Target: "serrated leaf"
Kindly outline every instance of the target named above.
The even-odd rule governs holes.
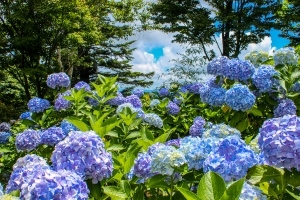
[[[240,121],[236,127],[236,129],[237,129],[241,132],[242,132],[248,128],[248,119],[247,118],[243,119],[241,122]]]
[[[105,136],[115,137],[118,138],[119,136],[117,132],[113,131],[109,131]]]
[[[216,173],[211,171],[210,171],[204,175],[201,179],[198,187],[197,194],[197,195],[201,197],[202,200],[219,200],[222,196],[226,190],[226,186],[224,181],[222,177]]]
[[[259,188],[263,191],[263,193],[268,195],[269,196],[274,196],[277,200],[278,198],[278,196],[274,190],[273,190],[268,182],[264,182],[259,184]]]
[[[126,139],[130,139],[138,137],[142,136],[140,135],[142,134],[138,131],[133,131],[135,132],[131,132],[126,138]]]
[[[149,180],[148,178],[147,184],[146,182],[147,187],[152,188],[169,188],[168,184],[165,181],[166,175],[163,175],[160,174],[156,175],[152,177]]]
[[[243,178],[233,183],[227,188],[225,192],[222,196],[220,200],[238,200],[242,190],[244,182],[245,179]]]
[[[125,149],[125,147],[121,144],[114,144],[110,146],[107,148],[107,151],[119,151]]]
[[[250,183],[255,185],[256,184],[273,180],[276,178],[283,179],[283,177],[284,171],[280,169],[276,168],[266,165],[255,165],[255,166],[249,169],[247,174],[247,178]]]
[[[201,200],[201,198],[197,196],[197,195],[190,191],[184,188],[180,187],[176,187],[179,192],[188,200]]]
[[[291,196],[297,200],[300,200],[300,197],[290,191],[286,189],[286,192],[291,195]]]
[[[109,196],[113,198],[122,199],[124,199],[128,198],[127,194],[120,189],[114,186],[106,186],[104,187],[103,188],[103,192]]]
[[[169,137],[171,133],[170,131],[167,132],[161,135],[157,138],[155,139],[154,143],[160,142],[161,143],[165,143]]]
[[[121,186],[121,187],[128,197],[129,195],[130,197],[131,189],[129,182],[126,180],[121,180],[120,184]]]
[[[138,118],[134,120],[132,124],[129,125],[128,129],[131,130],[135,129],[142,121],[144,119],[140,118]]]
[[[251,108],[251,109],[246,112],[251,113],[255,116],[263,116],[262,112],[256,108],[254,107]]]
[[[300,172],[298,171],[294,168],[292,168],[291,171],[287,170],[285,170],[284,177],[285,181],[289,184],[294,187],[299,187],[300,185]]]

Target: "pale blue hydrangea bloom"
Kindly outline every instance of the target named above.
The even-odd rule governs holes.
[[[291,90],[295,92],[300,92],[300,83],[298,82],[296,82],[293,86]]]
[[[30,129],[28,129],[23,132],[18,134],[16,137],[15,144],[18,151],[29,151],[33,150],[38,146],[41,144],[41,133],[38,131]]]
[[[281,99],[280,102],[274,110],[274,117],[281,117],[285,115],[295,115],[296,113],[297,108],[292,100],[288,99]]]
[[[279,84],[279,80],[273,77],[276,75],[280,75],[279,74],[272,66],[262,65],[256,70],[252,77],[252,81],[254,85],[258,88],[260,92],[267,92],[272,91],[272,88],[277,87]]]
[[[70,84],[70,80],[69,76],[65,73],[63,72],[59,72],[61,73],[55,73],[48,75],[46,83],[47,83],[47,86],[53,89],[55,89],[57,87],[68,87]]]
[[[207,85],[205,85],[199,90],[200,96],[202,102],[212,106],[218,106],[218,107],[222,106],[225,102],[225,97],[226,89],[222,88],[218,88],[210,87]]]
[[[241,137],[241,133],[237,129],[233,128],[230,126],[223,123],[221,124],[219,124],[213,125],[204,131],[203,135],[201,136],[204,138],[214,137],[219,138],[225,138],[229,136],[234,136]]]
[[[3,190],[2,184],[0,182],[0,197],[4,195]]]
[[[241,84],[235,84],[233,87],[226,91],[225,98],[225,102],[228,106],[234,110],[239,111],[245,111],[251,109],[255,103],[256,98],[255,97],[248,87]]]
[[[267,196],[263,194],[261,190],[254,186],[250,185],[246,182],[244,182],[244,183],[239,200],[267,200]]]
[[[27,105],[28,105],[28,108],[30,112],[38,112],[36,113],[42,112],[50,107],[50,102],[48,100],[39,98],[37,97],[35,97],[30,100],[29,101]]]
[[[145,122],[158,128],[162,128],[163,126],[163,122],[161,118],[156,114],[154,113],[148,113],[150,114],[145,114],[144,118],[143,118]]]
[[[245,60],[249,60],[255,67],[259,67],[259,65],[263,63],[269,59],[269,55],[268,52],[266,52],[259,50],[256,50],[252,51],[250,53],[246,54],[245,59]]]
[[[6,144],[9,140],[10,135],[11,137],[11,133],[7,132],[0,132],[0,144]]]
[[[222,77],[221,76],[219,80],[216,84],[217,78],[215,77],[213,77],[207,81],[206,84],[208,87],[213,88],[218,88],[222,87],[222,85],[224,82],[224,78]]]
[[[287,65],[294,65],[294,66],[298,65],[298,56],[295,52],[295,49],[290,47],[285,47],[287,48],[282,48],[275,51],[274,54],[274,58],[275,66],[280,64]]]
[[[160,101],[157,99],[153,99],[150,103],[150,108],[154,108],[156,105],[160,104]]]

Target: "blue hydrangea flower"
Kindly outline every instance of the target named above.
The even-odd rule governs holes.
[[[70,91],[67,91],[62,94],[59,94],[57,99],[55,100],[54,107],[56,111],[59,111],[64,109],[68,109],[72,104],[72,102],[67,100],[64,98],[62,97],[66,96],[70,96],[71,95]]]
[[[300,169],[300,155],[299,151],[300,145],[300,119],[295,115],[286,115],[279,118],[274,118],[266,120],[263,124],[259,131],[258,143],[262,154],[264,154],[265,159],[268,164],[280,168],[287,168],[285,169],[297,168],[298,172]]]
[[[127,96],[125,99],[125,103],[130,103],[132,104],[134,108],[142,108],[142,103],[139,97],[135,95],[130,95],[131,96]]]
[[[206,85],[199,90],[201,101],[204,103],[206,103],[212,106],[222,106],[225,102],[225,97],[226,89],[222,88],[213,88]]]
[[[167,175],[171,176],[172,175],[174,171],[174,167],[179,167],[183,165],[187,162],[183,153],[176,149],[176,148],[172,146],[168,146],[161,144],[163,145],[158,146],[153,152],[152,157],[151,168],[151,172],[154,173],[158,172],[163,175]]]
[[[145,114],[144,118],[143,118],[145,122],[158,128],[162,128],[163,126],[163,122],[161,118],[156,114],[152,113],[148,113],[150,114]]]
[[[217,146],[219,142],[220,139],[219,139],[212,137],[202,139],[198,137],[193,137],[189,136],[189,137],[182,138],[181,141],[180,147],[178,150],[182,152],[184,154],[188,164],[189,169],[194,169],[198,170],[203,168],[203,164],[204,160],[208,157],[209,153],[213,151]]]
[[[213,125],[204,132],[202,136],[204,138],[214,137],[219,138],[225,138],[229,136],[234,136],[241,137],[241,135],[240,131],[234,128],[233,128],[228,125],[221,123],[223,124],[219,124]]]
[[[121,104],[125,103],[125,99],[122,94],[123,93],[117,92],[117,97],[114,98],[107,101],[106,104],[117,106],[121,105]]]
[[[83,88],[84,88],[86,92],[89,91],[91,91],[91,88],[88,83],[87,83],[83,81],[80,81],[76,84],[75,84],[74,88],[78,90],[79,90]]]
[[[132,113],[138,112],[136,113],[138,113],[136,117],[139,118],[144,118],[145,116],[145,114],[141,108],[136,108],[130,103],[124,103],[120,105],[119,105],[116,110],[117,115],[122,112],[125,107],[126,109],[126,107],[130,109]]]
[[[57,87],[68,87],[70,84],[70,80],[69,76],[65,73],[63,72],[59,72],[61,73],[54,73],[50,75],[48,75],[47,80],[46,82],[48,87],[55,89]]]
[[[274,110],[274,117],[281,117],[285,115],[295,115],[296,113],[297,108],[292,100],[288,99],[284,99],[280,100],[280,102]]]
[[[132,93],[134,95],[138,96],[139,98],[143,96],[144,94],[144,90],[140,89],[137,89],[137,88],[133,90]]]
[[[169,95],[169,90],[166,88],[161,88],[158,93],[160,97],[164,97]]]
[[[182,105],[181,104],[184,100],[184,99],[181,95],[177,95],[173,98],[173,102],[178,105]]]
[[[170,185],[171,183],[171,177],[173,180],[172,179],[173,184],[175,184],[180,181],[182,181],[182,177],[180,173],[176,172],[173,174],[173,177],[169,176],[168,175],[164,181],[168,184]]]
[[[229,62],[228,62],[225,68],[224,75],[228,78],[232,80],[239,81],[245,81],[251,78],[255,71],[255,67],[254,66],[250,61],[246,60],[233,59]]]
[[[2,184],[0,182],[0,197],[4,195],[3,190]]]
[[[252,81],[254,85],[258,88],[260,92],[267,92],[272,91],[273,86],[274,87],[277,87],[279,83],[279,80],[273,77],[276,75],[280,75],[279,74],[272,66],[262,65],[256,70],[252,77]]]
[[[222,76],[226,74],[225,73],[226,67],[228,63],[230,60],[225,56],[222,56],[214,58],[211,62],[208,63],[207,68],[207,72],[210,74],[218,76],[218,75]]]
[[[55,146],[58,142],[62,141],[67,135],[63,132],[62,128],[53,126],[55,127],[48,128],[47,130],[42,131],[41,136],[41,142],[42,144],[46,144],[51,146]]]
[[[295,92],[300,92],[300,83],[298,82],[296,82],[293,86],[291,90]]]
[[[108,178],[112,175],[113,167],[112,155],[104,149],[104,144],[100,137],[93,131],[84,132],[78,131],[74,131],[69,133],[67,137],[56,145],[51,158],[52,164],[54,170],[69,170],[73,171],[86,179],[92,179],[93,184],[95,184],[99,181],[103,180],[104,178]]]
[[[234,110],[239,111],[245,111],[251,109],[255,103],[256,98],[255,97],[251,92],[248,87],[241,84],[236,84],[226,92],[225,97],[225,101],[228,106]]]
[[[31,116],[31,112],[25,112],[21,114],[19,118],[20,119],[25,119],[32,120]]]
[[[154,108],[156,105],[160,104],[160,101],[157,99],[153,99],[150,103],[150,108]]]
[[[180,107],[177,107],[179,106],[171,101],[167,104],[166,109],[167,109],[169,114],[172,115],[177,115],[180,111]]]
[[[191,85],[188,90],[190,91],[188,92],[195,94],[199,94],[199,89],[204,86],[203,85],[202,83],[195,83]]]
[[[1,123],[0,124],[0,132],[9,132],[11,128],[11,125],[9,123],[3,122]]]
[[[37,97],[35,97],[30,100],[29,101],[27,105],[28,105],[28,108],[30,112],[38,112],[36,113],[42,112],[50,107],[50,102],[48,100],[39,98]]]
[[[191,136],[201,136],[204,130],[204,126],[206,122],[205,119],[204,119],[200,116],[199,116],[195,118],[193,122],[193,124],[190,128],[189,132]]]
[[[151,165],[152,157],[147,153],[139,153],[137,158],[135,159],[133,169],[133,174],[142,179],[146,180],[156,174],[154,173],[152,173],[151,170]]]
[[[152,156],[154,151],[158,148],[162,146],[163,146],[163,144],[159,142],[157,143],[156,143],[148,147],[148,149],[147,153]]]
[[[236,136],[230,136],[220,141],[219,145],[211,152],[205,160],[203,164],[203,168],[205,173],[210,170],[215,172],[221,175],[227,183],[228,182],[240,179],[246,175],[248,169],[257,164],[258,164],[258,160],[254,152],[247,146],[243,140]]]
[[[16,139],[15,144],[18,151],[30,151],[34,149],[38,146],[40,145],[41,141],[41,134],[40,132],[35,130],[28,129],[23,132],[18,134],[16,137]]]
[[[65,120],[64,119],[61,123],[60,127],[61,127],[64,134],[64,135],[68,135],[71,131],[79,131],[79,129],[71,123]]]
[[[181,138],[177,138],[179,139],[174,139],[166,141],[164,144],[168,146],[173,146],[179,148],[181,143]]]
[[[9,140],[10,135],[11,137],[11,133],[7,132],[0,132],[0,144],[6,144]]]
[[[222,77],[220,77],[220,79],[218,83],[216,83],[217,79],[216,77],[213,77],[207,81],[206,84],[208,86],[211,88],[218,88],[222,87],[222,85],[224,81]]]
[[[180,88],[179,92],[186,93],[190,91],[188,90],[191,84],[186,84],[188,85],[184,85]]]
[[[245,181],[240,195],[239,200],[267,200],[267,196],[263,194],[261,190],[256,187],[252,185],[250,185],[246,182]]]
[[[274,60],[275,66],[280,64],[287,65],[294,65],[294,66],[298,65],[298,56],[295,52],[295,49],[290,47],[286,47],[288,48],[282,48],[275,51],[273,56],[274,58]]]
[[[260,64],[263,63],[269,59],[269,55],[268,52],[266,52],[258,50],[253,50],[255,51],[252,51],[245,56],[245,60],[249,60],[255,67],[259,67]]]

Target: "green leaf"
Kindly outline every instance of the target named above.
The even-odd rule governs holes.
[[[256,184],[273,180],[276,178],[278,178],[282,180],[283,178],[284,171],[281,169],[276,168],[266,165],[255,165],[254,167],[250,168],[247,174],[247,178],[250,183],[255,185]]]
[[[121,180],[120,184],[121,186],[121,187],[128,197],[129,195],[130,197],[131,189],[129,182],[126,180]]]
[[[230,119],[229,125],[233,127],[235,127],[238,122],[241,121],[241,120],[244,116],[245,114],[242,112],[236,112],[231,120]]]
[[[155,139],[154,143],[160,142],[161,143],[165,143],[169,137],[171,133],[171,131],[170,133],[169,131],[161,135],[157,138]]]
[[[109,131],[106,135],[107,136],[114,137],[118,138],[119,136],[117,132],[113,131]]]
[[[147,184],[146,182],[147,187],[152,188],[169,188],[168,184],[165,181],[166,175],[163,175],[160,174],[156,175],[152,177],[149,180],[148,178]]]
[[[251,109],[247,111],[247,113],[251,113],[255,116],[263,116],[262,112],[256,108],[254,107],[251,108]]]
[[[142,134],[138,131],[133,131],[135,132],[131,132],[126,138],[126,139],[130,139],[138,137],[142,136],[140,135]]]
[[[33,120],[23,119],[22,121],[22,125],[23,124],[27,126],[32,126],[36,125],[36,122],[32,121]]]
[[[189,190],[181,187],[176,187],[177,190],[188,200],[200,200],[202,199],[195,194]]]
[[[201,197],[202,200],[219,200],[222,196],[226,190],[226,186],[224,181],[222,177],[216,173],[211,171],[210,171],[204,175],[201,179],[198,187],[197,194],[197,195]]]
[[[289,184],[294,187],[299,187],[300,185],[300,172],[298,171],[294,168],[292,168],[291,171],[287,170],[285,170],[284,176],[284,180]]]
[[[294,198],[297,200],[300,200],[300,197],[296,195],[290,191],[286,189],[285,191],[289,194]]]
[[[88,131],[90,130],[87,124],[86,125],[83,121],[77,120],[79,119],[72,117],[66,118],[67,122],[68,121],[78,128],[82,131],[84,131],[82,132]]]
[[[136,188],[134,192],[133,198],[131,199],[136,200],[140,200],[144,199],[144,186],[143,184],[139,184]]]
[[[0,153],[6,153],[13,152],[7,148],[0,148]]]
[[[276,193],[272,188],[268,182],[264,182],[259,184],[259,188],[263,191],[263,193],[268,195],[269,196],[273,196],[277,199],[278,199],[278,195]]]
[[[229,186],[229,189],[228,187],[223,195],[220,200],[238,200],[242,190],[245,179],[243,178],[233,183]]]
[[[152,133],[150,133],[152,132],[148,130],[147,127],[144,126],[144,128],[143,126],[140,132],[141,136],[144,140],[148,140],[153,141],[154,139],[154,137]]]
[[[110,146],[107,148],[107,151],[119,151],[125,149],[125,147],[121,144],[114,144]]]
[[[138,118],[134,120],[132,124],[129,125],[128,129],[131,130],[135,129],[142,121],[142,118]]]
[[[136,160],[137,155],[141,148],[140,146],[136,146],[136,147],[132,149],[128,149],[127,153],[126,154],[126,160],[124,164],[124,171],[125,173],[129,173],[129,172],[132,167],[134,163],[135,158]]]
[[[107,186],[103,187],[103,189],[104,193],[113,198],[121,199],[125,199],[128,198],[127,194],[120,189],[114,186]]]
[[[99,181],[97,184],[93,184],[91,179],[90,179],[86,181],[89,189],[90,191],[90,193],[96,200],[101,199],[101,193],[98,191],[101,190],[101,184]]]
[[[241,132],[242,132],[248,128],[248,118],[243,119],[241,122],[240,121],[236,127],[236,129],[237,129]]]

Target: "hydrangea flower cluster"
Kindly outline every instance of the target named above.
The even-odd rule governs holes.
[[[281,117],[285,115],[295,115],[296,113],[297,108],[292,100],[288,99],[284,99],[280,100],[280,102],[274,110],[274,117]]]
[[[85,91],[88,92],[86,91],[91,91],[91,88],[89,84],[83,81],[80,81],[76,84],[75,84],[74,88],[77,90],[79,90],[83,88],[84,88]]]
[[[163,144],[160,144],[153,152],[152,157],[151,168],[151,172],[154,173],[158,172],[163,175],[167,175],[171,176],[172,175],[174,171],[174,167],[179,167],[183,165],[187,162],[183,153],[176,149],[175,147],[171,146],[167,146]]]
[[[156,105],[160,104],[160,101],[157,99],[153,99],[150,103],[150,108],[154,108]]]
[[[3,122],[1,123],[0,124],[0,132],[9,132],[11,128],[11,125],[9,123]]]
[[[273,77],[276,75],[280,75],[279,74],[272,66],[262,65],[256,70],[252,77],[252,81],[254,85],[258,88],[260,92],[267,92],[272,91],[272,88],[278,86],[279,82],[279,80]]]
[[[292,65],[296,66],[298,63],[298,56],[295,52],[295,49],[290,47],[286,47],[288,48],[282,48],[275,51],[273,57],[274,55],[274,60],[275,66],[280,64],[287,65]]]
[[[71,96],[71,95],[70,91],[67,91],[62,94],[59,94],[57,99],[55,100],[54,107],[56,111],[59,111],[64,109],[68,109],[72,104],[73,103],[63,98],[65,96]]]
[[[180,111],[180,106],[179,108],[177,104],[172,102],[171,100],[167,105],[166,108],[167,109],[169,114],[172,115],[177,115]]]
[[[146,180],[156,174],[154,173],[152,173],[151,170],[151,166],[152,156],[147,153],[139,153],[137,158],[135,159],[133,169],[133,174],[134,174],[138,177],[144,180]]]
[[[105,178],[109,178],[112,174],[113,169],[112,158],[111,154],[107,152],[104,148],[104,144],[100,137],[93,131],[84,132],[78,131],[72,131],[64,140],[60,142],[56,145],[51,158],[54,170],[70,170],[82,176],[86,179],[92,179],[93,185]]]
[[[30,112],[38,112],[36,113],[42,112],[50,107],[50,102],[48,100],[39,98],[37,97],[35,97],[30,100],[29,101],[27,105],[28,105],[28,108]]]
[[[245,81],[251,78],[255,71],[255,68],[251,62],[247,60],[232,59],[227,65],[224,72],[225,77],[226,77],[232,80],[239,81]]]
[[[160,97],[164,97],[169,95],[169,90],[166,88],[161,88],[158,93]]]
[[[226,104],[234,110],[239,111],[245,111],[251,109],[255,103],[256,98],[255,97],[251,92],[248,87],[241,84],[236,84],[226,92],[225,96],[225,100]]]
[[[134,108],[142,108],[142,103],[139,97],[135,95],[130,95],[131,96],[127,96],[125,99],[125,103],[130,103],[132,104]]]
[[[52,146],[54,146],[59,142],[63,140],[66,136],[66,135],[60,127],[54,127],[56,126],[49,128],[46,130],[42,131],[41,136],[41,143],[44,144]]]
[[[114,106],[118,106],[124,103],[125,103],[125,99],[122,94],[123,93],[117,92],[117,97],[114,98],[107,101],[106,103],[113,106],[114,104]]]
[[[222,85],[224,81],[222,77],[220,77],[220,79],[218,83],[216,83],[217,79],[216,77],[213,77],[207,81],[206,84],[208,87],[213,88],[218,88],[222,87]]]
[[[204,138],[214,137],[219,138],[225,138],[229,136],[234,136],[241,137],[241,133],[237,129],[233,128],[228,125],[221,123],[223,124],[218,124],[214,125],[205,131],[202,136]]]
[[[145,114],[141,108],[136,108],[130,103],[124,103],[120,105],[119,105],[116,110],[116,112],[119,116],[119,112],[120,114],[123,110],[123,109],[127,107],[128,108],[132,111],[132,113],[138,112],[136,113],[138,113],[136,117],[139,118],[144,118],[145,116]]]
[[[222,106],[225,102],[225,97],[226,89],[222,88],[216,88],[210,87],[206,85],[199,90],[200,96],[202,102],[212,106]]]
[[[148,147],[147,153],[152,156],[154,151],[158,148],[164,146],[162,143],[158,142],[159,143],[156,143]]]
[[[300,92],[300,83],[298,82],[296,82],[293,86],[291,90],[295,92]]]
[[[55,89],[57,87],[68,87],[70,84],[70,80],[69,76],[65,73],[63,72],[59,72],[61,73],[54,73],[50,75],[48,75],[46,83],[47,83],[47,86],[53,89]]]
[[[299,152],[300,144],[300,119],[295,115],[286,115],[279,118],[274,118],[266,120],[263,124],[259,131],[258,143],[262,153],[264,156],[267,163],[276,167],[289,169],[293,168],[297,168],[298,172],[300,169],[300,156]]]
[[[61,127],[64,134],[64,135],[68,135],[70,133],[68,132],[75,131],[79,131],[79,129],[71,123],[65,120],[64,119],[61,123],[60,127]]]
[[[144,118],[143,118],[145,122],[158,128],[162,128],[163,126],[163,122],[161,118],[156,114],[152,113],[148,113],[150,114],[145,114]]]
[[[169,146],[173,146],[179,148],[181,143],[181,138],[179,138],[175,139],[169,140],[165,142],[165,145]]]
[[[202,83],[195,83],[189,86],[191,87],[188,88],[189,92],[190,92],[194,94],[199,94],[199,89],[204,86],[203,85]]]
[[[98,96],[97,92],[93,92],[93,95],[96,97],[94,98],[92,97],[88,97],[88,100],[89,104],[93,106],[94,107],[96,107],[100,104],[98,100],[100,100],[102,99]],[[95,99],[96,98],[98,99]]]
[[[139,98],[143,96],[144,95],[144,91],[141,89],[137,89],[137,88],[133,90],[132,93],[134,95],[138,96]]]
[[[29,129],[28,129],[23,132],[18,134],[16,137],[16,139],[15,144],[18,151],[30,151],[34,149],[38,146],[40,145],[41,141],[41,136],[40,132],[35,130]]]
[[[215,172],[219,174],[223,177],[225,181],[229,182],[233,180],[238,180],[246,175],[248,169],[258,163],[258,160],[254,152],[247,146],[243,140],[236,136],[230,136],[220,141],[219,145],[211,152],[205,160],[203,164],[203,168],[205,173],[210,170]]]
[[[21,114],[19,118],[20,119],[25,119],[32,120],[31,116],[31,112],[25,112]]]
[[[255,51],[252,51],[245,56],[245,60],[249,60],[255,67],[257,67],[262,63],[263,63],[269,59],[269,55],[268,52],[261,51],[257,50],[253,50]]]
[[[0,197],[4,195],[3,190],[2,184],[0,182]]]
[[[208,156],[216,147],[219,142],[219,140],[218,139],[213,137],[207,138],[202,139],[198,137],[193,137],[189,136],[182,139],[181,140],[180,148],[178,150],[182,152],[184,154],[188,164],[189,169],[194,169],[198,170],[203,168],[203,163],[204,161]]]
[[[191,127],[190,128],[189,132],[191,136],[201,136],[204,131],[204,126],[206,122],[205,119],[204,119],[200,116],[199,116],[195,118]]]
[[[227,58],[229,57],[223,56],[218,57],[214,58],[211,62],[208,63],[207,68],[207,72],[210,74],[218,76],[220,75],[221,76],[225,75],[225,71],[226,67],[230,61],[231,60]]]
[[[178,105],[180,105],[184,100],[184,99],[181,95],[177,95],[173,98],[173,102]]]
[[[9,140],[10,135],[11,137],[11,133],[7,132],[0,132],[0,144],[6,144]]]
[[[179,92],[186,93],[190,91],[188,90],[191,84],[187,84],[187,85],[182,86],[179,91]]]
[[[246,182],[244,182],[244,183],[239,200],[267,200],[267,196],[263,194],[261,190],[260,190],[254,186],[250,185]]]

